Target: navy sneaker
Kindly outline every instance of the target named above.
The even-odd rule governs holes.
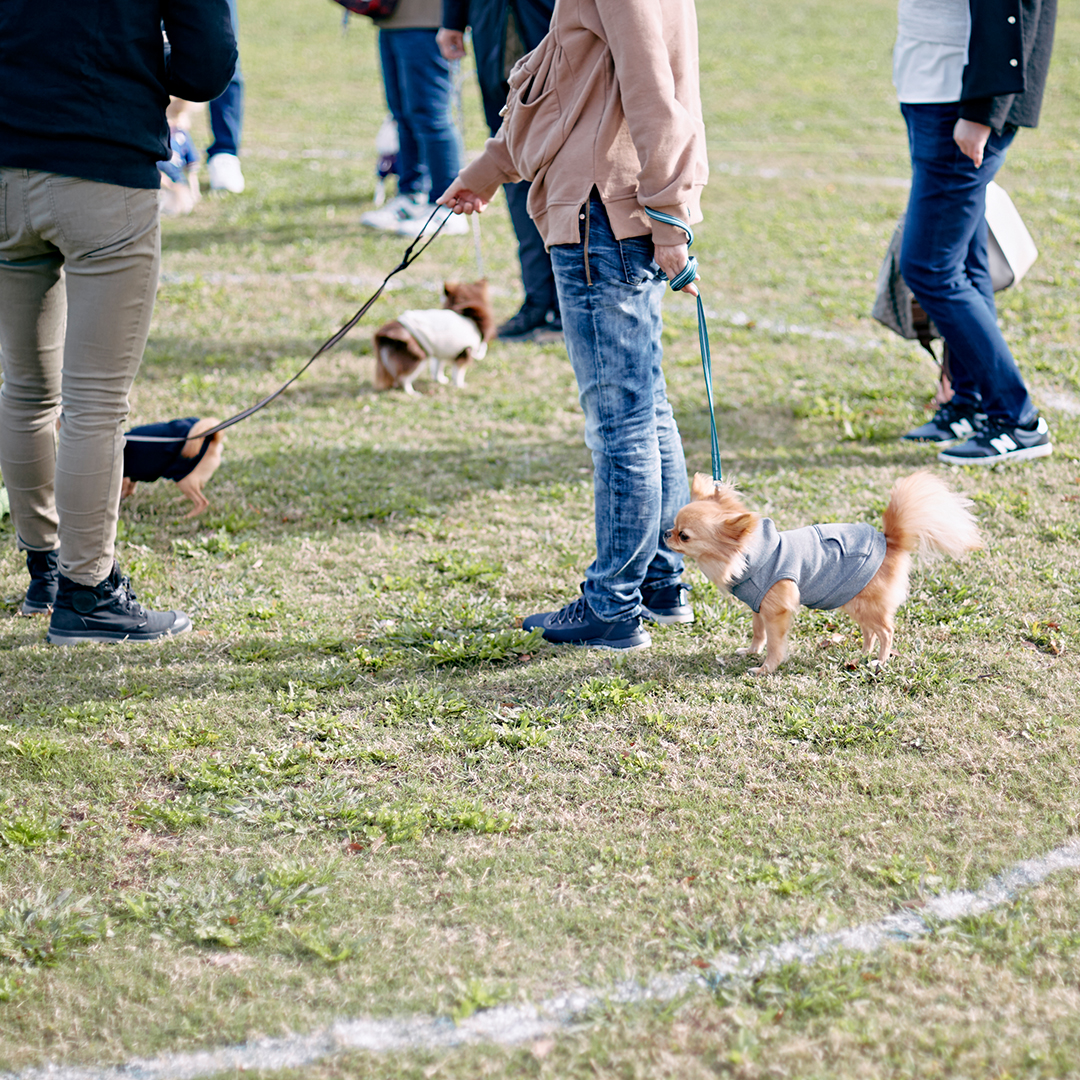
[[[910,431],[902,436],[902,440],[929,442],[944,444],[967,440],[984,429],[987,419],[986,414],[978,411],[974,406],[949,402],[941,406],[930,421]]]
[[[44,552],[26,551],[26,562],[31,580],[19,613],[29,616],[49,613],[52,609],[56,598],[59,580],[58,550]]]
[[[176,611],[158,612],[145,609],[138,601],[127,577],[122,575],[116,563],[108,578],[95,586],[87,586],[73,581],[61,574],[47,637],[50,644],[73,645],[83,641],[108,642],[125,640],[143,642],[191,630],[191,620],[185,613]]]
[[[684,623],[693,623],[695,615],[688,596],[692,587],[681,582],[676,583],[651,590],[645,586],[641,588],[643,609],[642,616],[645,620],[664,625]]]
[[[965,442],[939,453],[938,459],[949,464],[990,466],[1009,461],[1019,461],[1050,456],[1053,451],[1046,421],[1040,417],[1029,425],[1013,427],[996,424],[990,424]]]
[[[554,643],[568,643],[583,646],[624,650],[642,649],[651,645],[651,636],[642,626],[640,617],[635,617],[613,622],[602,622],[591,610],[583,595],[559,610],[530,616],[523,620],[522,627],[526,630],[542,629],[544,640]]]

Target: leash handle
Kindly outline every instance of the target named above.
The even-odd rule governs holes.
[[[416,237],[406,250],[400,263],[388,273],[376,291],[352,318],[320,346],[310,358],[298,371],[276,390],[258,402],[196,436],[184,439],[156,436],[127,435],[127,440],[131,442],[162,443],[176,443],[205,439],[238,423],[264,408],[280,396],[307,371],[318,358],[339,343],[357,324],[381,295],[391,278],[412,264],[434,240],[449,218],[449,214],[441,221],[419,249],[414,252],[435,216],[443,207],[435,208]]]
[[[699,347],[708,403],[710,424],[712,475],[715,483],[722,481],[722,468],[715,414],[711,360],[711,351],[702,296],[698,291],[697,303]],[[698,263],[694,256],[688,256],[687,264],[679,274],[668,282],[674,291],[680,291],[697,279]],[[654,220],[681,228],[687,235],[688,248],[694,243],[694,235],[690,226],[672,215],[645,207],[646,213]]]

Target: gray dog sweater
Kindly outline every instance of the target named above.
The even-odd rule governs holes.
[[[881,565],[886,551],[886,539],[883,533],[866,524],[835,524],[813,525],[789,531],[778,532],[772,520],[763,518],[746,553],[747,565],[744,573],[730,584],[730,592],[757,612],[766,593],[779,580],[791,580],[797,584],[802,604],[808,607],[829,610],[841,607],[855,597],[871,580]]]

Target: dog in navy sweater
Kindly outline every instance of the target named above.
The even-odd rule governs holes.
[[[171,479],[194,505],[185,517],[190,518],[202,513],[210,505],[203,493],[203,487],[211,478],[221,463],[225,433],[217,432],[200,439],[201,433],[217,426],[218,419],[191,417],[136,427],[128,431],[124,451],[124,476],[121,496],[126,497],[133,493],[137,482],[149,482],[159,479]],[[146,436],[170,441],[141,441],[130,436]]]

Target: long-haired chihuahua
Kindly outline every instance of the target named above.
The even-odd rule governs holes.
[[[778,531],[771,520],[746,509],[731,485],[697,473],[692,486],[693,501],[679,511],[665,541],[671,549],[693,558],[710,581],[747,603],[754,611],[751,644],[742,653],[766,654],[762,665],[750,669],[753,674],[772,673],[786,657],[792,619],[800,605],[827,610],[838,608],[848,613],[861,628],[865,653],[870,653],[877,640],[879,663],[889,658],[894,635],[894,614],[907,597],[911,554],[917,551],[958,556],[983,546],[976,522],[969,509],[971,501],[951,491],[939,477],[925,470],[896,481],[883,516],[883,533],[866,524],[814,525],[790,531]]]

